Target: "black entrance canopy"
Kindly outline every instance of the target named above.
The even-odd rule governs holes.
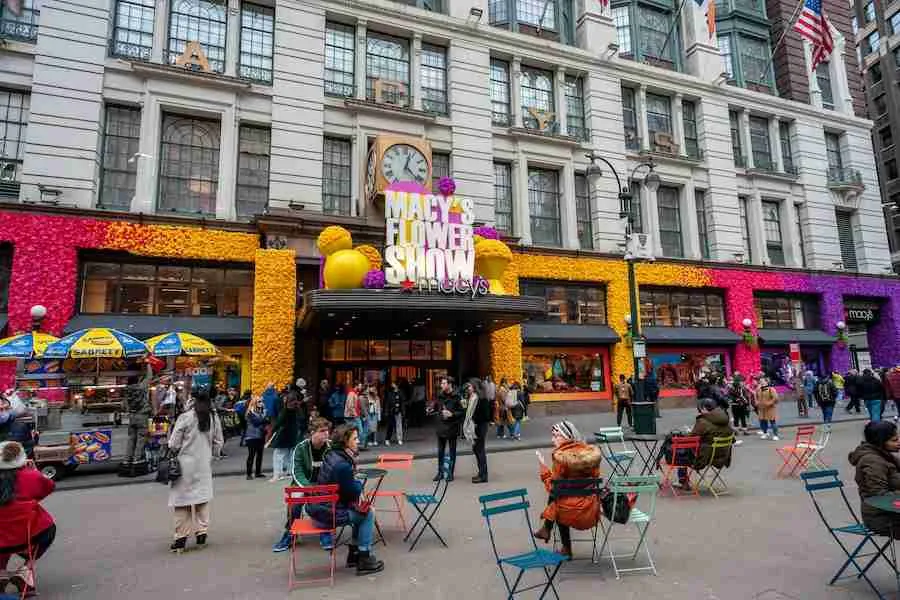
[[[385,338],[390,337],[434,339],[488,332],[518,324],[546,314],[546,302],[544,297],[447,294],[436,292],[402,291],[393,289],[375,290],[366,289],[336,290],[319,289],[305,293],[299,324],[301,330],[323,337],[358,338]]]

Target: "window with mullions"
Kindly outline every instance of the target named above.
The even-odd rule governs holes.
[[[693,101],[683,100],[682,103],[684,140],[685,144],[684,152],[689,158],[700,159],[700,152],[698,134],[696,111],[696,105]]]
[[[826,154],[828,167],[830,171],[840,172],[843,168],[842,153],[841,148],[840,137],[838,134],[826,132],[825,134]]]
[[[273,73],[274,12],[273,8],[247,3],[241,3],[241,29],[239,73],[239,77],[271,84]]]
[[[239,129],[239,144],[238,167],[236,194],[236,205],[238,217],[243,218],[261,214],[265,211],[268,202],[271,135],[271,128],[247,125],[241,125]]]
[[[718,292],[684,288],[657,288],[641,286],[639,291],[640,313],[642,326],[669,327],[725,327],[724,295]]]
[[[722,65],[722,69],[724,73],[727,73],[730,81],[735,79],[734,59],[732,45],[732,39],[730,35],[721,35],[717,37]]]
[[[819,303],[817,298],[812,297],[794,296],[756,295],[754,302],[758,328],[775,329],[820,329]]]
[[[619,48],[619,54],[623,56],[628,56],[632,55],[631,31],[630,18],[630,6],[618,6],[612,9],[612,15],[616,29],[617,41]]]
[[[422,109],[427,112],[444,115],[448,113],[447,94],[447,56],[445,48],[428,44],[422,44],[421,59],[421,73]]]
[[[765,92],[771,92],[771,57],[768,39],[752,38],[754,37],[740,36],[740,57],[742,78],[744,87]]]
[[[796,174],[796,169],[793,162],[791,142],[791,123],[784,121],[779,121],[779,133],[782,158],[785,172],[787,173]]]
[[[709,230],[707,198],[707,194],[705,190],[695,190],[695,207],[697,219],[698,238],[702,259],[710,259],[711,255],[709,235]]]
[[[36,40],[39,24],[40,11],[35,9],[34,0],[22,0],[18,16],[11,11],[7,2],[0,3],[0,38],[14,39],[28,42],[32,42]]]
[[[646,93],[646,107],[648,135],[651,147],[655,149],[656,143],[656,134],[661,134],[672,135],[671,100],[668,96]]]
[[[742,196],[738,196],[739,208],[739,216],[741,228],[742,246],[745,258],[747,263],[752,263],[753,259],[748,211],[748,205],[749,201],[748,197]]]
[[[584,102],[583,77],[571,75],[565,75],[565,96],[567,108],[567,134],[580,140],[589,140],[589,133],[586,126]]]
[[[751,149],[753,154],[754,164],[754,168],[768,171],[773,170],[773,163],[771,155],[771,148],[769,134],[769,124],[768,119],[762,117],[750,116],[749,120]]]
[[[672,12],[648,6],[638,5],[638,33],[637,37],[640,55],[639,60],[672,69],[676,68],[676,52],[679,36],[677,24],[672,31]]]
[[[512,235],[513,231],[512,171],[510,163],[494,162],[495,226],[498,231],[507,235]]]
[[[386,101],[397,106],[408,106],[409,100],[410,62],[409,41],[404,39],[379,34],[371,33],[367,37],[366,60],[366,99],[372,101]],[[378,80],[399,85],[399,90],[395,88],[389,91],[382,88],[382,98],[376,98],[376,84]]]
[[[577,232],[580,248],[589,250],[593,248],[593,241],[591,201],[589,180],[585,174],[575,174],[575,188],[576,210]]]
[[[489,0],[489,21],[492,26],[505,28],[531,35],[569,44],[574,42],[573,0]]]
[[[220,144],[220,123],[216,121],[168,114],[163,116],[161,141],[158,208],[160,212],[176,212],[211,216],[215,214],[217,193]]]
[[[326,94],[345,97],[351,97],[355,94],[355,27],[332,22],[326,22],[324,88]]]
[[[644,233],[640,182],[634,181],[629,185],[630,189],[631,197],[628,208],[630,215],[631,233]]]
[[[323,212],[327,214],[351,215],[351,163],[352,145],[349,140],[338,138],[324,137],[323,169]]]
[[[865,38],[867,48],[866,53],[873,53],[878,51],[880,47],[880,33],[876,30],[871,33]]]
[[[640,150],[640,140],[638,135],[636,106],[635,99],[635,92],[633,88],[621,87],[625,145],[627,150]]]
[[[500,126],[508,126],[510,123],[510,90],[509,63],[501,60],[492,58],[490,65],[490,96],[492,108],[492,124]]]
[[[112,55],[135,60],[149,60],[151,54],[155,15],[155,0],[117,0],[111,51]]]
[[[8,310],[8,295],[12,269],[12,244],[0,244],[0,313],[6,313]]]
[[[97,208],[129,211],[136,187],[137,156],[139,145],[141,118],[141,108],[108,105],[105,111],[101,175],[101,190]]]
[[[762,200],[763,221],[767,252],[769,261],[773,265],[783,266],[786,264],[780,218],[780,202]]]
[[[548,128],[555,118],[554,89],[554,78],[552,72],[522,66],[521,74],[522,117],[524,126],[530,129]]]
[[[865,4],[863,13],[864,21],[865,23],[869,23],[875,20],[875,7],[874,2],[871,0]]]
[[[677,258],[684,257],[681,223],[679,189],[671,187],[660,187],[657,191],[657,197],[660,239],[663,256]]]
[[[560,202],[559,173],[555,171],[531,168],[528,173],[529,212],[531,217],[531,230],[532,240],[535,245],[560,246],[561,242]]]
[[[546,316],[536,319],[541,321],[568,324],[596,324],[603,325],[607,323],[606,297],[606,290],[604,286],[585,284],[571,284],[561,285],[554,282],[535,280],[521,280],[520,289],[522,295],[529,296],[542,297],[546,299],[547,310]]]
[[[30,94],[26,93],[0,89],[0,197],[11,196],[18,198],[22,166],[25,152],[25,142],[30,110]]]
[[[224,1],[206,0],[172,0],[171,5],[169,24],[168,62],[173,65],[177,58],[183,54],[187,43],[191,41],[198,41],[207,57],[211,70],[220,73],[224,72],[226,52],[227,24],[227,8]]]
[[[738,112],[730,109],[729,114],[731,141],[735,166],[744,167],[746,163],[744,159],[740,131],[740,118]]]
[[[92,261],[83,263],[81,270],[81,314],[129,314],[238,317],[250,317],[253,313],[253,270],[248,268],[224,268],[220,266],[198,266],[187,264],[167,264],[106,262]]]
[[[437,185],[438,180],[443,177],[451,178],[451,157],[449,153],[443,152],[432,152],[432,179],[433,187]]]
[[[895,12],[889,19],[889,25],[891,33],[894,34],[900,33],[900,12]]]
[[[816,69],[816,78],[821,94],[822,103],[824,108],[830,109],[834,109],[833,93],[830,75],[830,62],[821,62]]]

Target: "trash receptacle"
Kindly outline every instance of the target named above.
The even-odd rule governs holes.
[[[655,402],[634,402],[632,405],[634,424],[634,430],[636,434],[656,434]]]

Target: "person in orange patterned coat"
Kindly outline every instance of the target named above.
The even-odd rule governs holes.
[[[540,468],[540,476],[547,491],[551,493],[553,480],[585,478],[596,478],[600,476],[601,453],[597,447],[586,443],[575,425],[568,421],[562,421],[552,426],[551,433],[554,449],[552,455],[552,469],[547,466],[541,453],[537,452]],[[551,496],[541,517],[544,521],[542,527],[534,533],[535,538],[545,541],[549,541],[554,523],[558,528],[562,546],[561,553],[571,558],[572,554],[570,529],[587,530],[595,526],[601,515],[600,499],[595,496],[575,496],[556,499]]]

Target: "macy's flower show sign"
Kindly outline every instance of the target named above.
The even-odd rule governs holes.
[[[467,289],[471,289],[474,276],[475,251],[473,234],[474,206],[473,200],[425,193],[387,190],[385,194],[386,244],[384,255],[386,284],[391,285],[401,285],[404,281],[411,282],[426,280],[441,282],[468,282]]]

